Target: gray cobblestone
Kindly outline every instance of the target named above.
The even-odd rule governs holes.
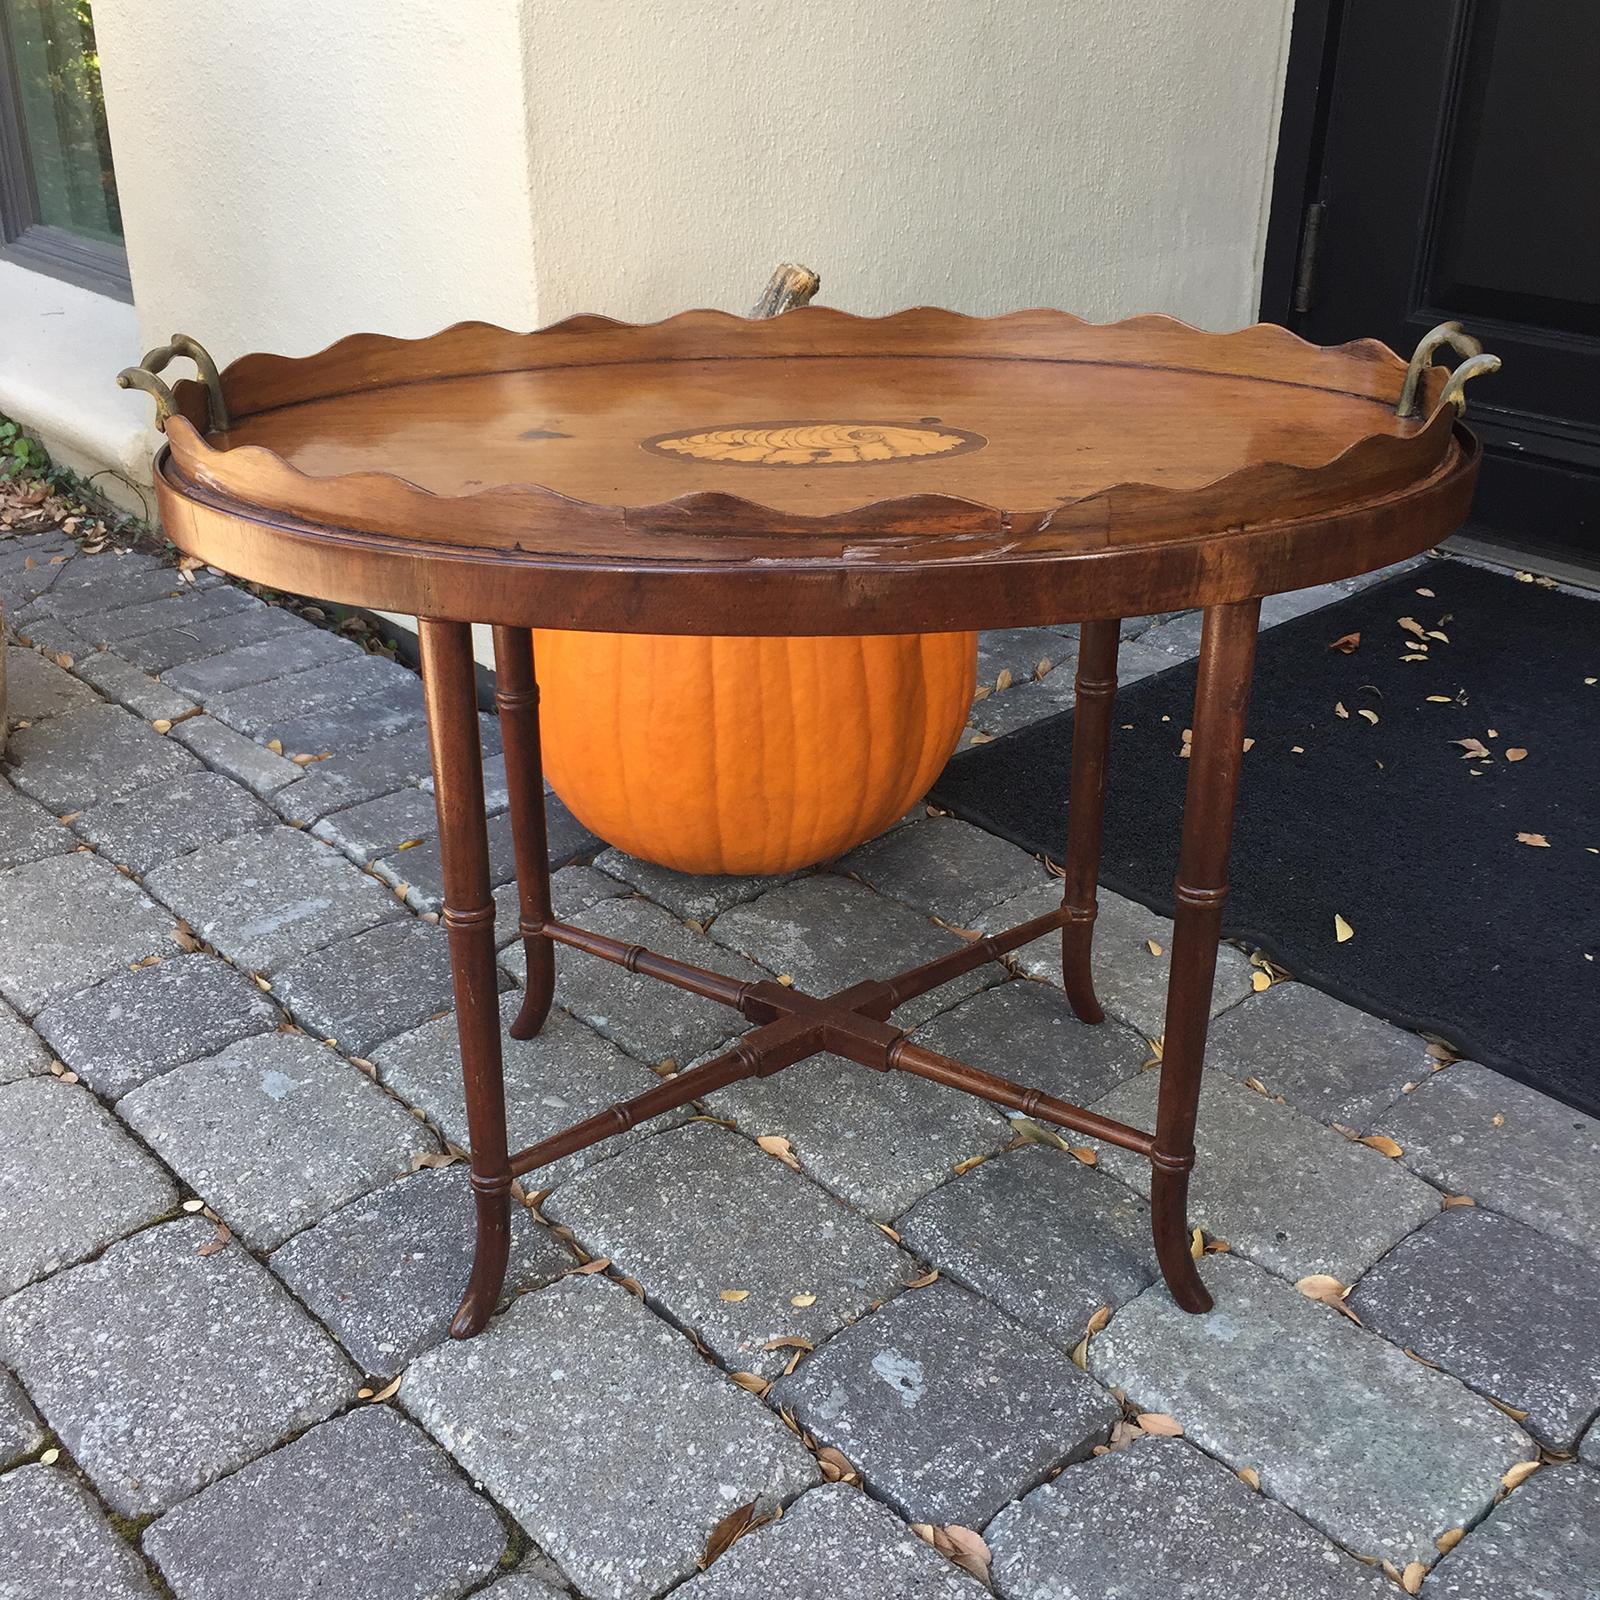
[[[1130,1600],[1159,1594],[1165,1600],[1385,1600],[1395,1592],[1377,1572],[1364,1568],[1284,1508],[1251,1489],[1182,1440],[1146,1436],[1127,1450],[1068,1467],[1059,1478],[1002,1511],[985,1533],[994,1553],[993,1573],[997,1589],[1010,1600]]]
[[[907,907],[883,899],[861,884],[826,873],[769,891],[755,901],[726,910],[712,926],[713,937],[779,974],[791,975],[799,988],[821,996],[864,980],[887,977],[960,947],[960,939]],[[1001,973],[996,969],[972,971],[900,1006],[892,1016],[897,1026],[912,1027],[991,983]]]
[[[0,1001],[0,1085],[49,1069],[50,1055],[34,1031],[4,1003]]]
[[[990,737],[998,737],[1072,708],[1074,704],[1074,676],[1071,667],[1062,667],[1039,681],[1030,679],[974,702],[968,723]]]
[[[515,991],[501,997],[502,1046],[510,1143],[515,1150],[558,1132],[617,1101],[642,1093],[659,1082],[655,1074],[567,1013],[554,1009],[538,1037],[526,1041],[510,1039],[508,1030],[521,1005],[522,993]],[[470,1144],[455,1016],[451,1013],[375,1048],[374,1055],[382,1082],[408,1103],[424,1110],[450,1141],[465,1149]],[[545,1187],[617,1152],[634,1141],[671,1124],[665,1118],[656,1120],[540,1169],[526,1179],[530,1188]]]
[[[262,603],[239,588],[219,586],[200,592],[190,586],[183,586],[183,591],[169,598],[152,598],[93,619],[92,635],[96,641],[121,647],[126,641],[154,633],[189,627],[196,623],[250,612]],[[80,615],[76,625],[88,629],[91,619]]]
[[[163,1515],[144,1535],[144,1546],[178,1593],[191,1600],[449,1600],[494,1572],[507,1537],[492,1506],[468,1487],[441,1451],[413,1425],[389,1408],[371,1408],[317,1425],[281,1450],[248,1466]]]
[[[276,739],[289,754],[333,752],[333,756],[361,751],[406,731],[423,732],[425,719],[420,681],[408,674],[403,677],[388,676],[386,684],[362,693],[359,698],[330,703],[287,718],[261,730],[257,736],[264,741]],[[379,657],[366,658],[403,674],[404,669]],[[364,669],[364,676],[376,669]]]
[[[901,1296],[832,1340],[774,1388],[772,1400],[789,1409],[819,1441],[835,1446],[861,1472],[868,1487],[912,1521],[980,1528],[1009,1500],[1036,1484],[1053,1464],[1087,1455],[1120,1414],[1117,1404],[1058,1350],[957,1286],[942,1282]]]
[[[639,891],[644,896],[680,918],[707,924],[728,907],[753,899],[773,887],[790,880],[795,875],[756,876],[703,875],[679,873],[629,855],[615,848],[607,848],[595,857],[593,866]]]
[[[327,630],[306,626],[291,634],[276,634],[264,640],[252,642],[191,662],[178,664],[163,672],[164,680],[203,701],[268,680],[282,678],[320,667],[331,672],[338,670],[332,664],[352,661],[364,654],[358,645]]]
[[[545,1214],[570,1228],[590,1254],[607,1256],[639,1282],[650,1299],[733,1368],[771,1376],[782,1370],[794,1351],[774,1342],[798,1337],[817,1344],[914,1276],[913,1263],[878,1229],[750,1142],[720,1128],[698,1123],[645,1141],[618,1161],[601,1164],[557,1190],[544,1204]],[[743,1296],[726,1300],[724,1290]]]
[[[279,1017],[275,1007],[250,979],[209,954],[197,953],[172,955],[156,965],[117,974],[97,986],[53,1002],[35,1018],[37,1029],[64,1063],[97,1092],[113,1100],[147,1080],[191,1060],[217,1052],[240,1039],[273,1029]]]
[[[317,822],[311,830],[363,866],[393,853],[405,854],[436,834],[437,824],[434,796],[418,788],[406,788],[373,800],[339,810]]]
[[[601,901],[631,895],[629,886],[592,867],[574,865],[562,868],[551,875],[551,899],[554,916],[563,919],[575,919]],[[520,901],[518,884],[513,880],[496,889],[494,896],[496,916],[496,946],[501,949],[519,937]],[[516,971],[525,972],[525,961],[518,955]]]
[[[466,1282],[474,1247],[474,1205],[464,1166],[457,1165],[388,1183],[295,1236],[273,1253],[270,1265],[334,1334],[366,1372],[385,1375],[400,1372],[419,1352],[444,1338]],[[512,1246],[503,1302],[518,1291],[543,1285],[573,1267],[574,1259],[549,1230],[537,1224],[522,1205],[511,1207]]]
[[[1256,1470],[1264,1493],[1285,1504],[1355,1553],[1406,1564],[1436,1559],[1435,1539],[1456,1526],[1470,1526],[1489,1506],[1507,1469],[1535,1454],[1533,1443],[1506,1416],[1446,1375],[1430,1369],[1247,1261],[1227,1255],[1208,1258],[1206,1275],[1218,1307],[1200,1317],[1180,1311],[1162,1286],[1153,1287],[1117,1314],[1089,1348],[1090,1371],[1104,1383],[1121,1385],[1140,1409],[1173,1415],[1198,1446],[1235,1468]]]
[[[41,1450],[48,1436],[42,1421],[18,1383],[8,1372],[0,1369],[0,1471],[8,1468]]]
[[[283,607],[263,605],[243,608],[211,620],[187,620],[183,625],[137,636],[120,644],[118,652],[145,672],[160,675],[174,667],[271,639],[287,638],[313,626]]]
[[[675,1591],[685,1600],[814,1600],[848,1595],[853,1600],[981,1600],[990,1592],[922,1541],[894,1514],[854,1488],[829,1484],[806,1493],[778,1520],[740,1539],[712,1568]]]
[[[518,1300],[478,1341],[431,1350],[411,1365],[401,1389],[402,1402],[558,1562],[584,1593],[607,1600],[641,1600],[691,1573],[714,1526],[742,1505],[771,1508],[817,1480],[815,1463],[796,1438],[754,1398],[712,1371],[684,1340],[613,1282],[574,1276]]]
[[[453,1000],[448,938],[444,928],[408,918],[384,924],[306,955],[279,972],[273,991],[300,1023],[319,1038],[335,1040],[344,1053],[366,1057],[383,1041],[414,1028],[436,1014],[448,1010]]]
[[[207,716],[201,715],[176,724],[172,731],[172,737],[193,751],[207,766],[239,781],[264,798],[276,795],[302,778],[304,769]]]
[[[65,653],[75,658],[88,654],[95,645],[66,623],[45,615],[38,615],[23,623],[13,623],[12,633],[19,644],[34,646],[50,654]]]
[[[1283,1094],[1291,1104],[1323,1120],[1365,1128],[1375,1115],[1399,1096],[1407,1083],[1426,1079],[1432,1068],[1425,1041],[1301,983],[1280,983],[1218,1019],[1208,1038],[1207,1063],[1238,1078],[1254,1076],[1274,1095]]]
[[[266,1251],[350,1200],[411,1169],[412,1156],[435,1149],[431,1134],[356,1068],[302,1034],[272,1033],[240,1041],[216,1056],[184,1065],[144,1084],[118,1102],[119,1115],[248,1243]]]
[[[1377,1128],[1403,1145],[1403,1162],[1423,1177],[1453,1193],[1463,1193],[1524,1223],[1600,1254],[1600,1122],[1476,1063],[1459,1062],[1436,1074],[1378,1118]]]
[[[16,646],[6,647],[7,714],[12,721],[40,721],[81,707],[100,704],[99,697],[70,673],[35,650]]]
[[[995,690],[1002,673],[1010,673],[1008,684],[1020,685],[1034,678],[1065,668],[1070,673],[1077,654],[1077,627],[1069,624],[1058,629],[1040,628],[1015,628],[983,630],[978,636],[977,683]]]
[[[28,1465],[0,1479],[0,1594],[14,1600],[155,1600],[155,1592],[137,1555],[117,1536],[88,1492],[64,1471],[50,1466]]]
[[[420,681],[405,668],[383,657],[363,654],[359,660],[339,661],[221,693],[210,693],[206,708],[220,720],[246,735],[266,737],[266,731],[319,711],[345,706],[369,693],[392,688],[397,682],[406,684],[420,701]],[[286,752],[316,747],[285,742]]]
[[[39,1277],[87,1257],[106,1244],[177,1208],[178,1192],[165,1172],[133,1143],[87,1091],[45,1075],[29,1077],[0,1089],[0,1276],[0,1294],[8,1293]]]
[[[1291,1281],[1313,1273],[1327,1273],[1349,1284],[1406,1234],[1438,1214],[1439,1195],[1401,1165],[1218,1073],[1203,1074],[1189,1201],[1190,1219],[1243,1254]],[[1095,1111],[1149,1131],[1154,1127],[1160,1072],[1149,1072],[1096,1103]],[[1099,1159],[1106,1171],[1149,1195],[1150,1162],[1118,1148],[1103,1144]]]
[[[147,564],[134,553],[109,553],[97,559],[78,559],[31,608],[33,612],[71,622],[82,616],[96,624],[121,610],[178,593],[182,582],[177,569],[152,562]]]
[[[1600,1262],[1579,1248],[1477,1207],[1444,1210],[1429,1225],[1401,1242],[1363,1278],[1348,1302],[1368,1327],[1442,1367],[1478,1391],[1527,1413],[1525,1426],[1551,1450],[1571,1451],[1589,1420],[1600,1410]]]
[[[4,779],[0,777],[0,871],[50,855],[66,853],[76,847],[75,837],[57,821],[57,817],[33,800],[19,793]]]
[[[151,677],[116,653],[107,650],[90,653],[75,663],[76,674],[85,682],[92,685],[105,696],[145,720],[165,719],[175,721],[197,710],[194,700]]]
[[[171,918],[128,879],[88,853],[76,852],[29,863],[0,875],[0,994],[25,1015],[33,1015],[52,999],[87,986],[149,956],[169,954],[173,951]]]
[[[884,896],[964,927],[982,912],[1036,884],[1050,881],[1045,868],[1025,851],[954,817],[928,818],[884,834],[852,851],[835,864],[838,871],[857,877]]]
[[[1028,1146],[998,1156],[927,1196],[895,1224],[907,1247],[1058,1345],[1070,1350],[1082,1337],[1090,1317],[1102,1305],[1116,1309],[1152,1283],[1157,1275],[1147,1207],[1123,1185],[1096,1174],[1067,1153],[1045,1146]]]
[[[353,1399],[357,1375],[334,1345],[268,1272],[235,1243],[203,1256],[201,1248],[216,1245],[214,1225],[199,1217],[175,1220],[113,1245],[98,1259],[23,1290],[0,1306],[0,1345],[52,1428],[113,1509],[131,1517],[162,1510]]]
[[[92,806],[73,821],[72,828],[110,861],[141,875],[199,848],[276,825],[277,817],[248,790],[224,776],[201,769],[153,785],[121,798]]]
[[[180,744],[157,734],[147,723],[118,706],[102,703],[77,709],[13,733],[8,753],[15,764],[10,775],[15,786],[59,814],[110,801],[183,773],[199,770],[200,762]]]
[[[205,847],[153,871],[146,878],[148,889],[187,920],[197,934],[239,965],[253,971],[273,971],[322,946],[405,914],[392,895],[327,845],[293,829],[282,827]]]

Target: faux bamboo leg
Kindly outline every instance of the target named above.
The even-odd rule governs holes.
[[[548,851],[536,680],[530,630],[497,625],[493,631],[496,666],[496,699],[504,748],[519,893],[519,924],[525,952],[527,974],[523,1003],[510,1031],[514,1039],[530,1039],[540,1031],[552,1005],[555,983],[554,946],[542,930],[551,917]]]
[[[419,639],[435,785],[445,899],[442,920],[448,934],[471,1150],[471,1184],[475,1195],[477,1226],[476,1250],[468,1284],[450,1329],[453,1338],[469,1338],[483,1329],[499,1300],[509,1253],[511,1172],[508,1153],[491,889],[471,629],[465,623],[419,620]]]
[[[1121,619],[1086,621],[1081,627],[1075,682],[1075,705],[1063,895],[1062,962],[1064,989],[1076,1015],[1087,1023],[1100,1023],[1104,1014],[1094,992],[1091,959],[1103,825],[1106,774]]]
[[[1152,1172],[1152,1222],[1157,1258],[1176,1302],[1188,1312],[1205,1312],[1213,1306],[1190,1252],[1187,1193],[1194,1156],[1193,1139],[1223,906],[1227,890],[1227,869],[1259,615],[1259,600],[1208,607],[1204,619],[1175,899],[1176,906]]]

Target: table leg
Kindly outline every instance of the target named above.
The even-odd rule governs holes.
[[[496,626],[493,630],[496,671],[496,698],[504,747],[519,896],[519,929],[523,939],[527,973],[523,1003],[510,1031],[519,1040],[533,1038],[543,1026],[552,1004],[555,984],[554,947],[542,932],[551,915],[548,849],[538,708],[539,696],[535,672],[531,632],[524,628]]]
[[[1227,868],[1258,625],[1259,600],[1208,607],[1204,616],[1175,899],[1175,921],[1152,1169],[1152,1223],[1158,1262],[1177,1303],[1188,1312],[1205,1312],[1213,1306],[1191,1256],[1186,1193],[1194,1158],[1193,1139],[1223,906],[1227,890]]]
[[[1086,621],[1081,627],[1075,681],[1075,703],[1063,893],[1066,916],[1061,932],[1064,989],[1076,1015],[1087,1023],[1100,1023],[1105,1016],[1094,992],[1091,958],[1103,824],[1106,773],[1121,619]]]
[[[441,917],[448,934],[471,1150],[471,1184],[475,1196],[477,1227],[475,1256],[468,1284],[450,1328],[453,1337],[468,1338],[482,1330],[498,1303],[509,1254],[511,1175],[507,1139],[494,930],[472,637],[468,624],[419,618],[419,639],[439,826],[445,906]]]

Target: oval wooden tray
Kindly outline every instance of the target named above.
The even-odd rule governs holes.
[[[984,319],[924,307],[874,319],[813,306],[762,322],[701,310],[640,327],[585,315],[528,335],[468,322],[419,341],[358,334],[307,358],[247,355],[220,375],[229,428],[211,428],[204,384],[179,383],[158,479],[164,518],[180,543],[236,573],[349,602],[482,620],[656,631],[844,633],[982,626],[1171,608],[1208,599],[1272,592],[1366,569],[1431,544],[1462,517],[1477,456],[1435,367],[1425,370],[1416,416],[1396,416],[1407,363],[1373,340],[1322,350],[1271,324],[1215,335],[1157,315],[1101,326],[1043,309]]]

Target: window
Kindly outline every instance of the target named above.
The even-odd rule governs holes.
[[[0,254],[16,262],[124,298],[130,298],[121,222],[89,0],[0,0]]]

